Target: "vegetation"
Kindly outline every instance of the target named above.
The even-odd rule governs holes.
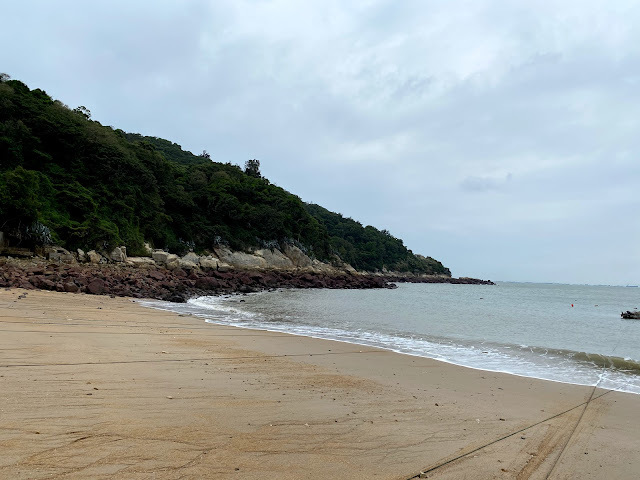
[[[214,162],[206,151],[197,156],[166,140],[123,132],[95,121],[86,107],[71,109],[39,89],[30,90],[25,83],[0,75],[0,228],[13,244],[28,246],[51,242],[73,249],[78,248],[107,250],[113,246],[125,244],[132,255],[142,254],[144,242],[179,253],[192,249],[203,251],[224,243],[235,249],[280,246],[285,243],[297,244],[311,256],[323,260],[340,259],[361,270],[396,270],[429,273],[448,273],[442,264],[432,259],[413,255],[402,243],[387,232],[367,227],[315,205],[305,205],[298,197],[271,183],[260,175],[260,161],[248,160],[243,171],[239,166]]]
[[[328,233],[331,250],[343,260],[358,270],[371,271],[380,271],[384,269],[406,272],[446,274],[451,274],[441,263],[430,257],[416,256],[404,246],[402,240],[394,237],[386,230],[381,231],[371,226],[363,227],[361,223],[332,212],[318,205],[312,204],[306,204],[307,211],[326,227]]]

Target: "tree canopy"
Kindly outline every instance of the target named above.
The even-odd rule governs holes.
[[[362,270],[398,270],[428,273],[448,273],[438,261],[414,256],[399,239],[314,205],[305,205],[300,198],[271,183],[260,175],[260,162],[255,159],[246,162],[244,171],[236,164],[212,162],[209,154],[194,155],[168,140],[131,133],[103,125],[91,118],[91,112],[84,106],[71,109],[39,88],[32,90],[26,85],[3,74],[0,78],[0,228],[12,242],[26,245],[49,240],[68,248],[103,249],[125,244],[132,255],[143,253],[144,242],[179,253],[192,249],[203,251],[224,243],[236,250],[297,244],[313,257],[323,260],[341,259]]]

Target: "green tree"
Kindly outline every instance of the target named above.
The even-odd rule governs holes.
[[[25,170],[21,165],[14,169],[3,172],[0,176],[0,230],[7,232],[8,236],[22,241],[28,229],[38,218],[38,211],[40,204],[38,196],[39,188],[39,178],[37,172]]]
[[[257,178],[261,178],[260,167],[260,161],[256,159],[250,159],[245,162],[245,173],[250,176],[253,177]]]

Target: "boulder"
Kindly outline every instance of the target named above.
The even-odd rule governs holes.
[[[79,287],[73,282],[68,282],[63,285],[63,287],[65,292],[73,293],[77,293],[79,291]]]
[[[127,259],[126,251],[126,247],[122,246],[120,247],[116,247],[111,251],[109,255],[111,260],[117,263],[122,263],[126,261]]]
[[[195,262],[188,260],[183,259],[185,258],[180,258],[178,261],[179,268],[182,268],[183,270],[190,271],[198,269],[198,264],[194,263]]]
[[[147,255],[151,256],[154,250],[151,248],[150,244],[145,242],[143,246],[143,249]]]
[[[167,269],[172,270],[178,269],[180,267],[179,263],[180,257],[174,254],[167,254],[166,258],[164,262]]]
[[[208,256],[200,257],[199,264],[200,262],[200,267],[205,270],[216,270],[218,266],[219,262],[218,258],[210,255]]]
[[[138,266],[152,266],[156,265],[156,263],[152,258],[146,257],[127,257],[126,263],[131,265]]]
[[[334,275],[338,273],[338,270],[330,264],[322,262],[316,259],[313,259],[311,267],[314,272],[329,275]]]
[[[345,263],[343,267],[345,271],[352,274],[356,274],[358,273],[356,269],[349,264],[347,263]]]
[[[238,251],[234,252],[227,247],[219,247],[215,249],[215,251],[218,257],[225,263],[237,268],[266,268],[267,264],[266,260],[260,256]]]
[[[98,264],[103,263],[103,257],[98,253],[94,250],[91,250],[85,254],[89,262],[93,264]]]
[[[48,247],[46,250],[46,258],[51,261],[54,262],[71,263],[75,262],[75,258],[70,252],[63,248],[55,246],[56,247]]]
[[[92,294],[98,295],[102,294],[105,290],[105,284],[103,280],[99,278],[94,279],[88,283],[87,287],[87,291]]]
[[[312,267],[312,262],[310,258],[301,250],[297,247],[293,245],[285,245],[284,249],[284,253],[291,261],[295,267],[300,268]]]
[[[194,252],[190,252],[185,255],[182,258],[183,261],[192,263],[196,265],[200,265],[200,257],[196,254]]]
[[[291,269],[295,267],[291,259],[283,254],[280,250],[274,249],[262,249],[255,252],[259,256],[265,259],[267,264],[267,268],[276,269]]]
[[[82,249],[78,248],[77,251],[77,259],[78,261],[83,263],[88,261],[86,254]]]
[[[161,264],[166,264],[168,256],[170,255],[169,253],[161,250],[156,250],[151,253],[152,258],[156,263]]]

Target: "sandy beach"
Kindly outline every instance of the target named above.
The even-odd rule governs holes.
[[[13,479],[203,479],[397,479],[422,478],[463,479],[508,478],[527,479],[638,478],[640,474],[640,396],[636,395],[475,370],[361,346],[275,333],[211,325],[198,318],[145,308],[126,298],[12,289],[0,291],[0,478]]]

